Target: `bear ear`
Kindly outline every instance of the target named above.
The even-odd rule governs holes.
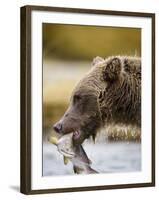
[[[103,68],[103,79],[106,81],[114,81],[118,79],[121,71],[121,62],[120,58],[116,57],[113,58],[107,61],[106,64]]]
[[[94,58],[92,62],[92,64],[93,66],[104,61],[105,60],[101,57],[98,56]]]

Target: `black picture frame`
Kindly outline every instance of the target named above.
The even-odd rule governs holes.
[[[127,188],[146,187],[155,186],[155,14],[151,13],[128,12],[118,11],[103,10],[81,9],[56,7],[34,6],[25,6],[21,8],[21,68],[21,149],[20,156],[21,160],[20,165],[21,174],[20,187],[20,191],[25,194],[36,194],[49,193],[70,192],[96,190],[114,189]],[[52,189],[32,190],[31,185],[31,117],[31,71],[31,26],[31,14],[33,10],[40,11],[47,11],[51,12],[53,11],[67,13],[65,12],[78,13],[82,13],[102,15],[128,16],[141,17],[146,17],[152,19],[152,31],[151,29],[152,37],[152,137],[152,145],[151,149],[152,153],[152,161],[151,165],[152,171],[151,170],[152,177],[152,181],[148,183],[141,183],[118,185],[109,185],[84,187],[68,188]]]

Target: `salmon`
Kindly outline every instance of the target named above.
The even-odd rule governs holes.
[[[63,135],[62,137],[58,138],[54,136],[50,136],[49,138],[49,142],[57,146],[57,150],[64,156],[64,164],[67,164],[69,160],[72,162],[73,166],[74,173],[79,174],[91,174],[98,173],[97,171],[92,168],[91,167],[92,162],[91,162],[86,153],[82,145],[74,145],[73,143],[72,136],[73,138],[73,133],[69,133],[71,134]]]

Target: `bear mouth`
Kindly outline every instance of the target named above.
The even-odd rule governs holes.
[[[78,130],[74,132],[73,133],[73,139],[76,140],[80,138],[81,134],[82,133]]]

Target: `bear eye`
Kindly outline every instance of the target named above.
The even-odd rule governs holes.
[[[73,102],[74,104],[81,100],[82,97],[79,95],[74,95]]]

